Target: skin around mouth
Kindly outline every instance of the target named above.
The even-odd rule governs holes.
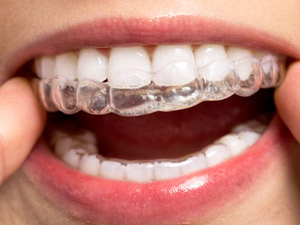
[[[0,187],[0,224],[145,224],[206,224],[210,225],[225,224],[297,224],[300,219],[299,182],[299,146],[276,113],[267,129],[256,143],[240,154],[217,165],[178,177],[150,182],[137,182],[92,176],[72,168],[55,156],[47,132],[41,138],[20,170]],[[161,6],[143,1],[105,1],[90,3],[86,2],[58,3],[54,1],[46,7],[44,1],[28,1],[26,5],[20,1],[11,5],[3,3],[4,8],[22,9],[17,16],[9,10],[3,12],[5,20],[0,20],[0,26],[5,21],[12,30],[16,26],[22,34],[22,40],[11,36],[5,36],[9,29],[4,32],[4,41],[0,43],[0,66],[1,80],[7,79],[23,63],[38,56],[58,54],[87,47],[106,46],[193,43],[197,44],[210,43],[242,46],[252,49],[261,49],[291,56],[298,57],[300,44],[296,29],[300,20],[285,20],[286,16],[298,18],[298,4],[290,0],[284,7],[281,1],[262,2],[251,1],[247,2],[231,1],[222,8],[219,1],[187,1],[183,4],[179,1],[161,1]],[[114,158],[141,159],[178,158],[183,155],[193,153],[229,132],[234,126],[254,118],[270,108],[272,91],[264,91],[247,98],[234,96],[222,101],[202,103],[197,106],[177,112],[157,113],[136,118],[125,118],[115,115],[93,116],[82,113],[70,116],[51,114],[47,125],[50,130],[56,129],[55,122],[68,120],[92,131],[97,137],[99,152],[109,159]],[[173,132],[180,120],[183,128],[194,132]],[[47,10],[35,10],[37,14],[23,15],[28,10],[33,11],[30,7]],[[171,134],[168,141],[162,137],[166,134]],[[225,113],[230,120],[221,120]],[[49,18],[53,18],[54,23],[49,23]],[[252,16],[248,16],[246,12],[251,12]],[[189,126],[183,126],[190,121]],[[188,149],[184,144],[189,143]],[[145,129],[151,125],[152,129]],[[197,127],[191,127],[196,123]]]

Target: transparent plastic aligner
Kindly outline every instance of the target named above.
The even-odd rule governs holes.
[[[55,112],[58,110],[53,100],[52,93],[52,80],[50,79],[43,79],[39,81],[37,81],[37,85],[39,94],[40,102],[41,102],[44,109],[49,112]]]
[[[235,73],[237,74],[237,78],[239,83],[239,89],[236,93],[237,95],[245,97],[249,96],[257,92],[260,88],[262,84],[263,74],[262,68],[259,61],[255,58],[246,58],[235,62]]]
[[[154,88],[152,83],[142,88],[132,89],[110,88],[110,111],[120,115],[127,116],[136,116],[148,114],[154,112],[159,111],[159,103],[161,102],[160,91]]]
[[[262,68],[263,74],[263,78],[261,88],[277,87],[283,79],[283,76],[285,72],[284,69],[284,60],[279,58],[272,55],[267,55],[261,59],[260,63]]]
[[[78,80],[77,95],[77,107],[84,111],[88,113],[97,115],[101,114],[105,114],[109,112],[109,87],[107,83],[94,81],[90,80],[80,80],[79,82]]]
[[[164,112],[182,109],[189,107],[191,107],[199,103],[203,100],[203,93],[201,85],[198,79],[196,77],[192,82],[188,83],[189,84],[167,87],[165,86],[156,88],[160,89],[161,95],[161,103],[159,111],[166,111]]]
[[[69,80],[63,77],[57,77],[52,80],[52,97],[55,104],[58,109],[63,112],[67,114],[73,114],[79,111],[78,107],[77,106],[77,81],[71,80]]]
[[[203,100],[203,88],[201,83],[198,77],[198,71],[194,64],[190,62],[186,61],[178,61],[169,64],[165,66],[158,71],[153,74],[153,87],[160,91],[160,97],[161,103],[159,106],[159,111],[168,111],[177,110],[185,108],[190,107],[199,103]]]
[[[223,58],[222,60],[218,60],[207,65],[199,69],[199,78],[202,82],[204,94],[205,95],[204,100],[207,101],[221,100],[229,97],[233,95],[239,88],[238,84],[238,80],[234,70],[234,66],[232,62]]]
[[[58,77],[51,79],[43,79],[39,81],[38,87],[41,103],[46,110],[52,112],[59,110],[67,114],[72,114],[82,110],[88,113],[98,115],[105,114],[111,112],[124,116],[136,116],[143,115],[159,111],[169,111],[182,109],[191,107],[203,101],[210,101],[221,100],[229,97],[234,94],[242,96],[249,96],[255,93],[261,88],[269,88],[278,86],[284,77],[284,64],[278,57],[271,55],[267,55],[259,60],[253,57],[247,58],[234,62],[227,59],[217,60],[201,68],[196,68],[193,64],[185,62],[174,62],[169,64],[160,70],[151,74],[152,80],[150,84],[144,86],[134,87],[111,87],[108,82],[100,82],[89,80],[69,80],[62,77]],[[188,73],[184,80],[182,78],[185,74]]]

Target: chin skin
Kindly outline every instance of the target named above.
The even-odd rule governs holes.
[[[211,211],[201,218],[193,221],[185,221],[181,224],[208,225],[230,224],[235,225],[245,224],[279,225],[296,225],[300,220],[300,198],[299,194],[300,180],[300,167],[298,163],[300,159],[299,144],[291,144],[289,149],[285,152],[275,152],[276,156],[268,164],[266,169],[253,184],[250,188],[241,195],[228,200],[226,204]],[[46,198],[47,194],[35,184],[31,178],[27,175],[25,166],[12,177],[4,183],[0,190],[0,224],[21,225],[36,225],[41,224],[45,225],[56,224],[102,224],[100,223],[94,223],[69,215],[54,202]],[[148,224],[146,220],[144,224]]]

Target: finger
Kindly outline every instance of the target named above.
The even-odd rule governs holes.
[[[0,184],[18,168],[26,158],[41,134],[45,125],[46,117],[46,113],[41,108],[34,94],[29,81],[23,78],[14,78],[4,83],[0,90]]]
[[[275,95],[275,102],[279,114],[290,130],[299,143],[300,141],[300,62],[296,62],[289,67],[286,77],[284,81],[280,87],[276,90]]]

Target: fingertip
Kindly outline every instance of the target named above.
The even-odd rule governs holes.
[[[289,68],[286,75],[285,79],[281,85],[275,92],[274,100],[279,114],[290,130],[296,139],[300,142],[300,62],[294,62]]]
[[[34,94],[33,90],[29,81],[24,78],[17,77],[11,79],[5,83],[3,85],[0,89],[0,155],[2,162],[0,160],[0,165],[2,165],[2,172],[0,166],[0,180],[2,175],[2,180],[6,179],[9,176],[21,165],[40,136],[44,128],[46,121],[46,112],[41,107],[37,99]]]

